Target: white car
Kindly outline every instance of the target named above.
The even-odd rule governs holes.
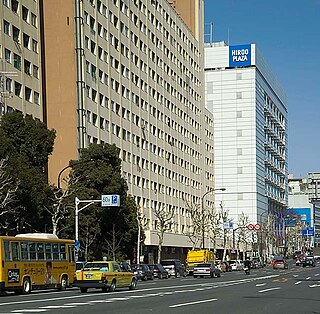
[[[233,260],[229,261],[229,262],[232,269],[232,271],[239,271],[243,269],[243,264],[241,264],[239,260]]]

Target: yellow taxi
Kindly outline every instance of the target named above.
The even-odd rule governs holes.
[[[137,280],[135,276],[131,271],[122,271],[120,264],[114,261],[94,261],[92,262],[87,262],[81,271],[76,272],[73,285],[75,287],[79,287],[81,292],[83,293],[87,292],[88,288],[92,288],[101,289],[105,292],[109,291],[112,292],[116,290],[116,288],[128,288],[133,291],[136,287]]]

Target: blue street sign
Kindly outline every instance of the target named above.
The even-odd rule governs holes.
[[[306,228],[302,228],[302,236],[314,236],[314,228],[312,227],[308,227]]]
[[[76,249],[79,249],[80,247],[80,241],[79,240],[75,240],[75,241],[74,245]]]
[[[120,196],[118,195],[102,195],[101,198],[101,206],[103,207],[116,206],[120,206]]]

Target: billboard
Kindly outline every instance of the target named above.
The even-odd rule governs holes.
[[[251,44],[246,44],[244,45],[229,46],[229,67],[251,66]]]

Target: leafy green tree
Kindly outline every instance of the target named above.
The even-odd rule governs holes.
[[[81,200],[97,200],[101,199],[101,195],[119,194],[120,198],[120,207],[101,207],[101,203],[95,203],[82,210],[79,216],[79,236],[82,248],[85,250],[87,257],[102,258],[102,255],[109,253],[109,255],[118,258],[125,256],[131,259],[133,258],[132,253],[137,241],[137,206],[133,198],[127,195],[128,189],[127,184],[121,173],[121,160],[119,157],[119,149],[116,145],[104,144],[91,144],[89,148],[81,150],[81,155],[79,161],[74,162],[71,175],[77,178],[76,182],[73,187],[74,191],[74,197],[69,201],[74,202],[75,195]],[[74,213],[71,213],[70,218],[73,219],[69,224],[73,224],[74,220]],[[114,247],[113,252],[110,251],[110,247]]]
[[[0,159],[7,159],[6,173],[12,182],[12,188],[18,184],[15,197],[15,203],[16,213],[12,216],[9,228],[14,229],[11,233],[43,231],[47,217],[43,210],[44,206],[48,206],[48,200],[52,193],[47,181],[46,168],[48,160],[48,156],[52,153],[55,136],[55,130],[48,130],[45,124],[38,120],[33,119],[31,116],[24,116],[19,112],[12,112],[2,116],[0,123]]]

